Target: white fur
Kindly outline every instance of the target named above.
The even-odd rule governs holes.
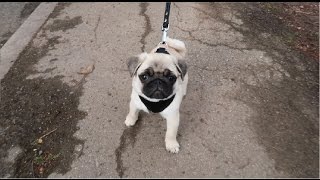
[[[169,106],[159,114],[166,119],[167,123],[167,129],[165,139],[166,149],[170,152],[174,153],[178,153],[180,146],[176,139],[178,129],[180,120],[180,115],[179,111],[182,100],[187,91],[188,74],[187,72],[183,79],[180,76],[176,81],[174,87],[174,91],[172,95],[176,94],[174,99]],[[173,72],[175,72],[177,76],[179,75],[176,69],[175,65],[178,59],[183,59],[186,54],[186,50],[185,45],[182,41],[175,39],[167,38],[167,45],[165,45],[171,56],[168,57],[167,55],[163,56],[164,54],[154,53],[158,47],[165,46],[160,44],[149,53],[151,54],[143,53],[140,56],[142,60],[141,67],[137,70],[138,74],[145,69],[149,67],[149,61],[154,62],[155,58],[158,58],[166,64],[165,68],[169,68]],[[142,110],[149,113],[148,108],[140,101],[139,95],[150,101],[156,102],[160,100],[155,99],[151,99],[145,96],[141,91],[142,85],[138,77],[134,75],[132,83],[133,88],[132,89],[130,105],[130,110],[126,118],[125,122],[126,126],[133,126],[136,122],[138,118],[139,111]],[[171,97],[170,95],[167,99]]]

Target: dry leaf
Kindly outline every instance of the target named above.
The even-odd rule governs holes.
[[[95,68],[93,63],[92,65],[90,65],[86,67],[81,67],[79,72],[77,73],[82,74],[87,74],[91,73],[94,69]]]

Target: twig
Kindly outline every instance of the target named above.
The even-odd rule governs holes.
[[[34,171],[34,161],[32,159],[32,173],[34,178],[35,178]]]
[[[295,12],[300,13],[306,14],[309,15],[313,13],[304,12],[299,10],[295,10]]]
[[[42,142],[42,137],[43,139],[46,135],[47,136],[53,132],[57,130],[57,128],[55,128],[55,129],[43,135],[42,136],[31,143],[32,144],[36,143],[38,140],[38,144],[39,142],[40,138]],[[42,143],[41,141],[40,143]]]
[[[41,139],[48,135],[57,130],[57,128],[47,133],[39,138],[37,139]]]

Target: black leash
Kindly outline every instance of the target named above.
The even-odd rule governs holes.
[[[164,15],[164,20],[162,28],[163,33],[162,38],[162,44],[165,44],[167,36],[167,33],[169,29],[169,22],[170,8],[171,2],[166,2],[165,14]]]

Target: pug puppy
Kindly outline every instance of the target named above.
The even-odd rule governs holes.
[[[133,126],[138,119],[138,115],[141,110],[147,112],[160,113],[161,116],[166,119],[167,125],[165,140],[166,149],[170,152],[174,153],[178,153],[180,146],[176,139],[180,118],[179,110],[182,99],[186,95],[188,79],[187,65],[184,59],[187,51],[185,45],[182,41],[175,39],[167,38],[166,43],[160,43],[149,53],[144,52],[139,55],[129,58],[127,65],[132,78],[132,89],[130,105],[129,104],[130,109],[125,121],[126,126]]]

